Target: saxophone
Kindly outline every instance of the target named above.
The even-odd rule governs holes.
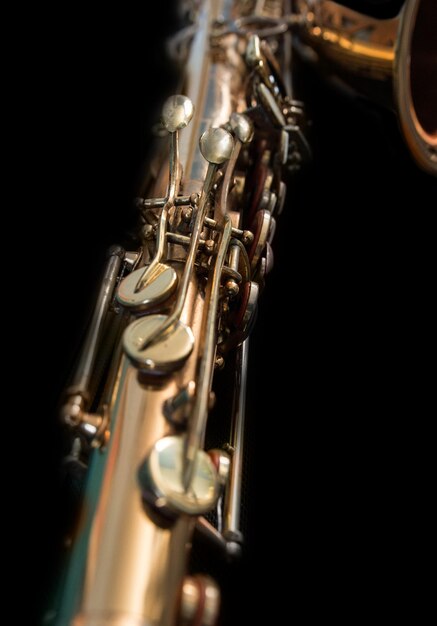
[[[332,11],[348,11],[331,2],[300,2],[296,14],[287,0],[195,0],[183,3],[190,21],[172,41],[172,52],[184,60],[185,73],[181,91],[164,102],[158,149],[137,204],[141,245],[132,251],[116,246],[110,250],[104,276],[83,349],[62,408],[62,420],[73,433],[71,458],[88,465],[84,502],[59,602],[44,623],[62,626],[214,626],[220,612],[220,589],[211,576],[191,572],[188,565],[193,537],[200,535],[229,559],[237,557],[242,548],[241,501],[245,440],[245,394],[250,332],[255,321],[258,299],[274,261],[271,244],[292,175],[310,158],[303,103],[295,98],[291,70],[292,30],[300,31],[302,56],[308,56],[308,46],[319,55],[337,59],[340,68],[354,69],[385,82],[395,54],[388,61],[380,46],[372,44],[382,62],[377,64],[366,47],[367,66],[351,42],[339,38]],[[435,173],[435,133],[426,120],[412,128],[403,107],[400,120],[417,163]],[[208,429],[218,427],[225,445],[205,450]],[[413,21],[405,22],[404,38],[411,45]],[[403,10],[417,12],[418,2],[411,0]],[[411,104],[413,123],[419,118]]]
[[[134,625],[215,624],[219,609],[219,586],[207,575],[188,575],[187,560],[193,533],[200,533],[232,559],[241,550],[240,504],[244,443],[245,393],[249,335],[255,319],[258,297],[274,260],[270,243],[286,197],[285,172],[298,169],[308,156],[302,103],[293,98],[289,68],[291,45],[289,27],[294,20],[288,2],[211,0],[189,4],[192,20],[172,44],[178,55],[187,55],[183,89],[166,101],[162,109],[161,146],[150,169],[153,173],[137,203],[140,215],[141,248],[130,252],[116,246],[110,250],[105,273],[82,353],[62,409],[62,420],[73,431],[73,457],[89,460],[86,493],[59,609],[49,616],[55,625]],[[204,444],[211,409],[216,402],[226,436],[224,447],[205,451]],[[217,372],[223,370],[220,377],[234,392],[228,405],[215,392]],[[104,375],[98,380],[95,363]]]

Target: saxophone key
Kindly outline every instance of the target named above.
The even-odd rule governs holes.
[[[251,330],[255,319],[260,288],[256,281],[247,281],[240,291],[241,296],[238,308],[232,315],[232,324],[235,330],[230,336],[228,340],[221,346],[221,350],[225,351],[239,344],[247,337]]]
[[[271,231],[272,219],[271,213],[266,210],[261,210],[256,213],[253,225],[251,230],[254,232],[254,239],[249,253],[249,257],[251,264],[252,271],[255,269],[260,259],[270,235]]]
[[[211,577],[204,575],[197,575],[193,576],[186,576],[182,585],[180,611],[180,626],[215,626],[217,622],[220,605],[220,590],[216,583]]]
[[[147,281],[143,288],[137,291],[136,287],[141,277],[144,273],[144,267],[138,269],[130,273],[120,284],[116,296],[117,301],[123,306],[139,313],[151,308],[165,301],[172,295],[176,288],[177,284],[177,273],[171,266],[161,263],[159,263],[148,277]]]
[[[156,330],[163,325],[167,318],[167,315],[149,315],[133,322],[126,328],[123,338],[123,344],[126,354],[136,367],[146,372],[158,375],[167,374],[180,368],[192,352],[194,345],[194,337],[191,328],[179,320],[172,327],[171,331],[163,335],[144,350],[143,345]]]
[[[268,275],[271,271],[273,269],[274,263],[274,256],[272,248],[270,243],[268,242],[267,242],[265,251],[265,255],[264,257],[266,262],[265,269],[265,274]]]
[[[198,449],[196,453],[193,476],[188,489],[185,488],[183,480],[184,440],[183,436],[167,436],[158,440],[139,469],[138,474],[138,480],[144,500],[164,513],[198,515],[206,513],[214,508],[218,499],[220,482],[216,468],[211,458],[205,451]]]

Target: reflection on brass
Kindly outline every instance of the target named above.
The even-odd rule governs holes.
[[[398,16],[392,19],[376,19],[359,13],[331,0],[302,0],[297,4],[304,18],[306,42],[317,52],[316,60],[320,63],[325,58],[331,65],[331,71],[337,72],[341,79],[359,89],[363,93],[378,102],[389,103],[396,109],[404,138],[412,155],[420,167],[433,175],[437,176],[437,106],[436,93],[437,39],[434,28],[426,28],[426,21],[430,24],[435,16],[435,0],[406,0]],[[357,85],[357,77],[363,78]]]
[[[219,612],[219,588],[208,575],[188,571],[188,559],[195,530],[222,555],[234,560],[244,549],[240,510],[246,429],[252,427],[245,413],[249,337],[262,296],[264,284],[273,265],[272,239],[280,222],[287,188],[296,184],[291,174],[305,166],[311,151],[305,136],[305,108],[292,89],[291,45],[305,58],[346,81],[351,75],[393,90],[402,130],[417,162],[430,173],[436,173],[436,103],[423,98],[417,80],[424,44],[417,38],[434,0],[407,0],[398,18],[386,21],[372,20],[329,0],[295,2],[298,14],[290,14],[290,2],[279,0],[195,0],[182,3],[192,22],[176,35],[170,47],[184,69],[183,92],[170,97],[163,105],[161,150],[152,182],[136,202],[142,219],[133,250],[112,249],[83,351],[61,412],[63,421],[72,431],[72,453],[89,467],[79,528],[71,551],[59,604],[50,608],[44,625],[74,626],[214,626]],[[205,450],[205,436],[211,421],[211,410],[224,435],[223,449]],[[221,395],[218,378],[233,392]],[[435,52],[435,39],[425,45]]]
[[[173,267],[160,264],[154,269],[153,274],[147,284],[137,291],[136,286],[141,278],[144,274],[144,268],[138,269],[132,272],[121,282],[116,295],[118,302],[123,306],[130,308],[134,308],[136,312],[140,312],[145,311],[169,298],[176,288],[177,284],[177,274]]]
[[[192,515],[198,515],[209,512],[217,502],[219,476],[210,457],[202,450],[196,450],[193,479],[188,490],[185,489],[183,482],[183,469],[182,464],[184,459],[183,441],[181,437],[165,437],[157,441],[139,472],[139,480],[145,497],[152,501],[160,509],[166,509],[167,507],[177,513],[183,512]]]
[[[166,315],[149,315],[131,323],[125,331],[123,342],[126,354],[141,369],[146,369],[158,373],[169,371],[178,367],[186,360],[193,350],[194,338],[191,329],[178,320],[171,334],[150,346],[147,350],[143,350],[143,345],[150,335],[166,321]]]

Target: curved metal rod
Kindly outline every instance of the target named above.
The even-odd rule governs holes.
[[[166,201],[161,211],[158,225],[157,238],[157,245],[155,255],[151,262],[145,269],[138,281],[135,287],[135,293],[146,287],[148,283],[154,280],[157,268],[163,256],[166,242],[166,235],[168,219],[168,212],[174,205],[176,196],[180,186],[181,170],[179,160],[179,152],[178,131],[170,134],[171,138],[169,184]]]
[[[250,280],[251,273],[250,264],[246,248],[241,241],[234,237],[231,241],[230,245],[238,245],[240,254],[240,259],[242,262],[244,268],[244,272],[240,272],[242,278],[242,282],[244,283]]]
[[[201,445],[205,429],[210,387],[214,366],[214,353],[216,346],[216,332],[218,305],[222,272],[226,255],[231,237],[232,224],[228,215],[224,216],[225,223],[211,281],[208,284],[206,299],[209,303],[207,315],[202,332],[204,340],[196,375],[196,386],[193,407],[187,434],[185,440],[183,466],[183,483],[185,491],[188,491],[193,477],[196,455]]]
[[[214,178],[217,167],[215,164],[209,164],[193,230],[190,246],[179,289],[178,297],[172,312],[160,326],[145,340],[140,348],[141,352],[154,343],[165,334],[171,331],[175,324],[179,321],[187,295],[190,280],[193,272],[195,260],[199,246],[200,235],[202,231],[208,207],[208,199],[214,182]]]
[[[224,535],[229,534],[238,535],[240,531],[240,513],[241,491],[244,447],[244,430],[246,407],[246,395],[249,341],[247,337],[237,351],[237,360],[235,376],[234,411],[232,424],[231,443],[233,450],[229,486],[226,492],[224,512]]]
[[[230,187],[233,177],[236,164],[241,148],[241,142],[235,137],[234,147],[230,158],[228,162],[222,186],[220,200],[220,210],[221,216],[225,215],[227,211],[227,201],[229,193]]]

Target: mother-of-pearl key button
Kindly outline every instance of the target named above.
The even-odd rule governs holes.
[[[181,321],[177,322],[174,327],[153,343],[142,351],[141,347],[158,326],[162,326],[167,316],[158,314],[143,317],[131,323],[124,332],[123,343],[126,354],[138,368],[156,374],[165,374],[181,367],[192,351],[194,346],[194,337],[191,329]]]
[[[171,296],[175,289],[177,284],[177,273],[172,267],[164,264],[158,264],[157,266],[147,278],[145,286],[136,291],[136,287],[145,270],[144,267],[138,269],[129,274],[120,284],[116,296],[118,302],[125,307],[134,309],[140,312],[160,303],[164,301]]]

